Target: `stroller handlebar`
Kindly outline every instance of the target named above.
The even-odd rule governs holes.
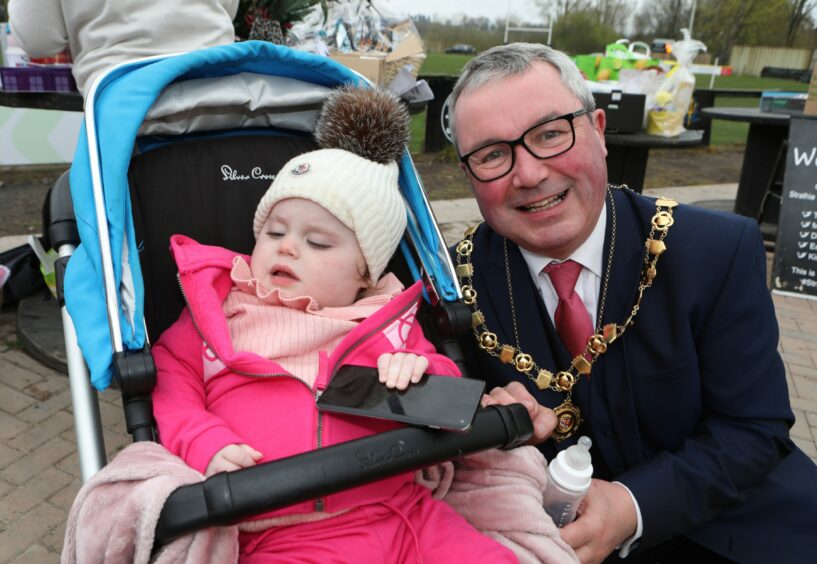
[[[533,426],[526,410],[520,403],[504,406],[492,406],[478,411],[469,432],[463,433],[413,427],[407,427],[315,450],[236,471],[219,473],[201,482],[180,487],[169,496],[162,510],[156,529],[154,550],[185,534],[207,527],[233,524],[254,515],[296,503],[317,498],[408,471],[412,471],[463,455],[493,448],[512,448],[525,442],[533,435]]]

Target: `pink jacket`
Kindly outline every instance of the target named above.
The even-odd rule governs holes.
[[[276,363],[253,353],[234,352],[222,305],[233,284],[229,273],[236,253],[223,248],[202,245],[185,236],[177,235],[171,239],[171,249],[179,269],[179,281],[188,306],[177,321],[164,332],[153,348],[158,375],[153,401],[162,445],[202,473],[214,454],[228,444],[246,443],[263,453],[262,463],[398,427],[396,423],[318,412],[315,401],[339,367],[344,364],[374,366],[383,352],[410,351],[430,358],[429,373],[459,376],[458,368],[450,359],[436,353],[432,344],[425,339],[416,318],[421,289],[419,281],[349,332],[333,352],[320,351],[320,365],[315,384],[311,387]],[[414,480],[412,472],[320,499],[275,511],[258,518],[319,511],[334,512],[354,506],[387,500],[403,483]]]

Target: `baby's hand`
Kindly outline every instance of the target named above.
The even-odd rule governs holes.
[[[205,472],[205,476],[209,476],[224,471],[232,471],[252,466],[263,457],[262,453],[245,444],[230,444],[218,451],[209,462]]]
[[[388,388],[396,388],[400,390],[404,390],[408,387],[409,383],[418,383],[428,367],[429,363],[427,358],[411,353],[384,353],[378,359],[379,381],[386,384]]]

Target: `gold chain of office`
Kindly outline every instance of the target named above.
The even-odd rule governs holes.
[[[464,302],[472,308],[472,328],[479,347],[488,354],[497,358],[504,364],[512,364],[518,373],[526,375],[540,390],[550,389],[567,395],[565,402],[556,408],[559,424],[553,436],[559,441],[571,437],[582,421],[580,411],[570,400],[571,391],[582,375],[589,375],[596,360],[607,351],[608,346],[624,334],[627,328],[633,325],[641,304],[645,290],[651,286],[657,274],[657,261],[666,250],[665,238],[674,221],[673,210],[678,204],[674,200],[660,197],[656,201],[656,213],[651,219],[651,228],[645,243],[646,248],[636,300],[626,320],[621,324],[609,323],[599,330],[598,323],[595,333],[589,337],[584,352],[574,357],[569,368],[556,373],[539,367],[531,355],[520,350],[518,334],[516,334],[516,346],[500,343],[495,333],[489,330],[477,302],[477,293],[473,285],[474,265],[469,261],[474,249],[473,236],[480,224],[469,227],[456,247],[457,259],[456,272],[460,282]],[[611,265],[608,261],[600,305],[603,309]],[[509,294],[515,334],[517,326],[512,292],[509,278]],[[509,277],[506,240],[505,244],[506,270]],[[609,259],[613,256],[614,238],[611,242]],[[598,322],[600,324],[602,315],[600,310]],[[615,237],[615,221],[612,228]]]

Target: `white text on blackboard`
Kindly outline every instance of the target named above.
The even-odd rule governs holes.
[[[795,166],[802,166],[800,165],[810,166],[814,163],[817,164],[817,147],[812,147],[811,152],[803,151],[802,153],[798,147],[794,147],[793,151],[794,161]]]
[[[789,197],[792,199],[797,199],[813,201],[817,198],[814,193],[798,192],[791,190],[789,192]]]
[[[805,259],[811,261],[817,261],[817,253],[805,252],[796,252],[795,254],[797,259],[801,260]]]
[[[792,273],[799,276],[807,276],[814,277],[817,273],[814,269],[809,269],[793,266],[791,268]]]

